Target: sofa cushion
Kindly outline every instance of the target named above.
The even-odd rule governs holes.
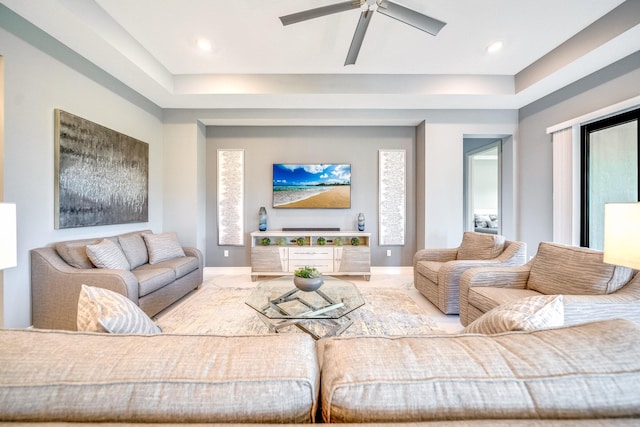
[[[570,246],[547,242],[540,242],[538,251],[531,263],[531,269],[527,285],[528,288],[544,294],[600,295],[614,292],[626,284],[632,278],[633,270],[604,263],[602,252],[586,248]]]
[[[130,270],[130,264],[118,243],[108,239],[103,239],[102,241],[96,244],[87,245],[86,248],[87,254],[92,263],[99,268],[111,269]]]
[[[163,261],[186,256],[177,238],[177,233],[173,232],[171,233],[154,234],[148,233],[142,234],[148,250],[150,264],[155,264]]]
[[[467,333],[493,334],[511,331],[528,331],[553,327],[561,327],[564,323],[564,308],[562,295],[538,295],[519,299],[499,306],[487,312],[467,326],[462,333]]]
[[[418,273],[428,279],[432,282],[436,284],[438,283],[438,273],[444,262],[432,261],[420,261],[416,263],[416,268]]]
[[[477,286],[479,287],[470,287],[468,294],[468,303],[474,307],[485,313],[495,308],[500,305],[512,302],[522,298],[541,295],[540,293],[531,290],[515,288],[506,288],[489,286],[485,287]]]
[[[134,303],[125,296],[107,289],[82,285],[78,302],[77,329],[81,331],[92,332],[105,332],[125,334],[151,334],[160,333],[161,329]]]
[[[459,260],[484,260],[493,259],[499,256],[504,251],[505,237],[500,235],[495,235],[471,232],[465,232],[463,236],[462,242],[458,249],[457,258]]]
[[[89,258],[86,251],[87,244],[94,244],[98,243],[103,239],[85,239],[74,241],[60,242],[55,245],[56,251],[65,262],[71,266],[82,269],[90,269],[95,267]]]
[[[178,279],[198,269],[199,267],[199,260],[194,257],[186,257],[177,258],[165,261],[160,262],[155,264],[149,264],[143,265],[138,268],[140,270],[152,270],[156,269],[161,268],[161,269],[168,268],[173,270],[175,274],[175,278]]]
[[[174,282],[176,279],[175,271],[173,269],[160,267],[152,268],[150,264],[145,264],[131,271],[136,277],[138,281],[139,297],[143,297]]]
[[[323,420],[328,423],[405,422],[482,419],[573,419],[640,416],[640,394],[637,389],[640,378],[640,326],[628,321],[618,319],[571,327],[489,335],[429,335],[409,337],[342,337],[326,339],[323,352],[321,392]]]
[[[205,335],[126,335],[34,330],[0,330],[0,360],[2,367],[0,378],[0,404],[2,421],[55,422],[114,423],[187,423],[209,425],[221,423],[254,424],[262,423],[279,424],[311,423],[314,419],[317,406],[319,372],[314,340],[307,334],[281,334],[244,337],[225,337]]]
[[[138,231],[134,233],[129,233],[118,236],[118,241],[132,269],[136,268],[148,262],[148,252],[147,247],[142,236]]]

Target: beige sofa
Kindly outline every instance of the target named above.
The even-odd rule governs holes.
[[[481,268],[466,271],[460,278],[460,322],[465,327],[493,308],[526,297],[545,295],[562,295],[564,303],[564,324],[569,325],[618,317],[626,318],[640,323],[640,277],[635,270],[604,263],[602,251],[541,241],[535,256],[525,265],[517,267]]]
[[[474,335],[430,335],[406,337],[337,337],[315,341],[305,333],[236,337],[173,335],[120,335],[64,331],[20,330],[0,330],[0,422],[173,423],[309,423],[317,420],[327,423],[434,423],[445,426],[490,425],[526,426],[531,425],[634,425],[640,422],[640,326],[624,320],[612,320],[577,326],[531,332],[512,332],[490,336]]]
[[[35,328],[76,330],[78,298],[82,284],[108,289],[124,295],[136,304],[149,316],[153,316],[203,283],[203,258],[199,249],[179,246],[175,233],[154,234],[149,229],[103,238],[99,238],[63,241],[50,246],[31,250],[32,324]],[[124,268],[97,268],[94,263],[101,260],[90,260],[86,246],[101,248],[105,239],[112,243],[109,248],[121,248],[120,260],[125,257]],[[112,262],[112,258],[107,257],[107,267]]]
[[[526,243],[505,240],[504,236],[469,232],[465,232],[460,246],[455,248],[430,248],[417,251],[413,258],[414,276],[414,287],[445,314],[459,314],[459,281],[462,273],[468,269],[491,265],[495,267],[523,265],[526,261]]]

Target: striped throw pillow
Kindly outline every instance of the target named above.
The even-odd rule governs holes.
[[[564,307],[562,295],[541,295],[523,298],[503,304],[489,311],[463,329],[463,333],[494,334],[511,331],[527,331],[564,326]]]
[[[82,284],[81,290],[78,302],[77,329],[81,331],[92,332],[106,332],[118,334],[154,334],[161,333],[161,329],[133,302],[121,294],[105,289]]]
[[[96,244],[86,246],[87,255],[93,264],[98,268],[113,269],[130,270],[130,264],[119,245],[111,240],[107,239],[103,239],[102,241]]]

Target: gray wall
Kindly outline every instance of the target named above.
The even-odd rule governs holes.
[[[207,188],[207,232],[206,261],[208,266],[250,266],[250,246],[248,233],[258,229],[257,217],[259,206],[266,207],[268,215],[268,229],[279,230],[285,227],[337,227],[343,230],[357,230],[356,217],[359,212],[364,212],[366,220],[366,231],[371,233],[372,265],[381,266],[410,265],[416,247],[415,238],[415,158],[416,134],[415,127],[354,127],[308,126],[236,127],[215,126],[207,128],[206,158]],[[352,168],[351,209],[272,209],[272,163],[350,163]],[[245,230],[247,234],[246,247],[218,246],[216,198],[217,175],[216,162],[218,149],[245,149]],[[378,149],[406,149],[406,212],[407,230],[404,246],[378,246]],[[223,257],[224,250],[229,250],[229,257]],[[390,248],[391,256],[385,256]]]
[[[520,200],[518,210],[520,219],[518,233],[520,239],[528,244],[528,255],[534,255],[540,241],[552,241],[553,235],[552,211],[553,205],[552,182],[552,153],[551,136],[546,133],[546,128],[640,95],[640,51],[618,62],[573,84],[521,109],[519,113],[519,138],[520,142],[518,160],[520,167],[518,192]]]
[[[150,228],[156,231],[162,231],[163,192],[162,183],[163,148],[162,143],[162,110],[78,56],[0,6],[0,55],[4,56],[5,70],[5,95],[4,200],[17,205],[17,224],[18,250],[17,267],[4,270],[4,327],[25,327],[31,325],[30,249],[69,239],[110,235],[126,231]],[[54,108],[59,108],[141,140],[149,144],[149,223],[142,223],[54,230]]]

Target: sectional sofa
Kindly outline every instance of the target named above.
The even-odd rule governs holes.
[[[323,339],[317,342],[304,333],[235,337],[156,334],[130,335],[42,330],[0,330],[0,422],[157,423],[274,423],[302,424],[315,422],[336,423],[431,423],[441,426],[494,425],[523,426],[527,425],[597,426],[638,425],[640,421],[640,326],[630,321],[617,319],[531,332],[510,332],[493,335],[464,334],[397,337],[343,337]]]

